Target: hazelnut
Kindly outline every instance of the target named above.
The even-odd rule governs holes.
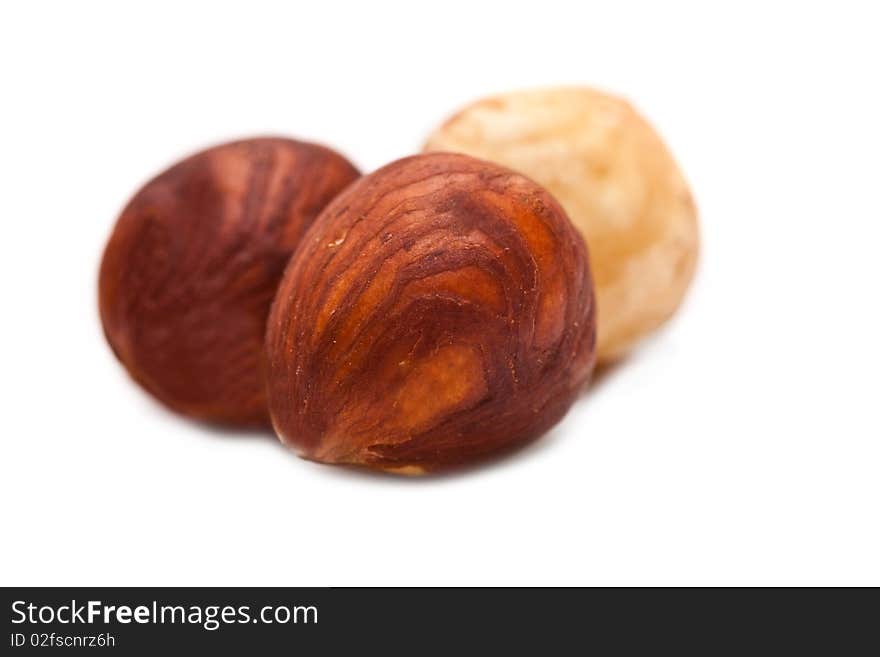
[[[273,424],[282,441],[307,458],[323,462],[353,464],[405,474],[418,474],[471,462],[535,438],[563,417],[594,365],[594,320],[592,286],[585,244],[552,196],[532,181],[501,166],[456,154],[430,154],[401,159],[357,181],[328,205],[310,229],[284,275],[270,315],[267,333],[269,405]]]
[[[653,128],[624,100],[586,88],[565,88],[517,92],[478,101],[456,114],[429,137],[424,150],[459,152],[491,160],[526,174],[548,189],[558,200],[588,242],[597,297],[599,361],[608,362],[625,353],[634,343],[666,321],[678,308],[694,273],[698,249],[697,214],[687,184],[671,155]]]
[[[119,360],[145,389],[176,411],[200,420],[243,425],[267,425],[263,350],[265,326],[271,302],[287,261],[307,228],[326,204],[360,174],[343,156],[318,145],[281,138],[258,138],[224,144],[190,156],[156,177],[139,190],[120,215],[105,250],[99,276],[99,308],[105,334]]]

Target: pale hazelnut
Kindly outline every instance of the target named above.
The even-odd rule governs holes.
[[[615,359],[670,317],[678,308],[694,274],[698,250],[697,212],[687,185],[675,161],[653,128],[625,100],[587,88],[563,88],[516,92],[481,100],[457,113],[428,138],[424,150],[459,152],[497,162],[531,177],[554,195],[588,243],[597,298],[598,359],[605,362]]]

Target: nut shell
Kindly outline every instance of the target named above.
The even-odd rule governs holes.
[[[267,334],[270,409],[277,434],[304,457],[324,462],[354,464],[406,474],[417,474],[472,462],[533,439],[562,418],[593,368],[595,331],[592,290],[586,247],[556,201],[534,182],[505,168],[462,155],[434,154],[401,159],[357,181],[327,207],[306,235],[285,274],[271,312]]]
[[[689,189],[676,163],[655,131],[626,101],[588,88],[562,88],[516,92],[479,101],[460,111],[429,137],[424,150],[460,152],[494,161],[523,173],[547,188],[558,199],[589,245],[598,307],[598,360],[613,361],[669,318],[679,306],[694,274],[698,249],[697,214]]]
[[[200,420],[239,425],[268,425],[264,375],[264,341],[266,318],[281,275],[302,234],[327,203],[360,174],[343,156],[318,145],[281,138],[258,138],[223,144],[188,157],[147,183],[132,199],[119,217],[105,250],[99,276],[99,309],[106,337],[120,361],[143,387],[172,409]]]

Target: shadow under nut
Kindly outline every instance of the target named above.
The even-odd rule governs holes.
[[[585,244],[554,199],[540,186],[508,169],[461,155],[437,154],[403,158],[357,181],[329,205],[307,233],[284,276],[271,312],[267,334],[269,404],[274,426],[281,439],[305,457],[322,462],[352,464],[407,474],[418,474],[477,461],[535,438],[562,418],[593,369],[595,332],[592,286]]]
[[[343,156],[318,145],[281,138],[258,138],[228,143],[197,153],[166,170],[141,188],[122,211],[105,250],[99,274],[99,307],[105,334],[114,352],[136,381],[170,408],[196,419],[234,425],[268,425],[264,372],[264,335],[269,308],[286,264],[308,226],[331,199],[360,174]]]
[[[493,161],[530,176],[554,195],[588,243],[597,298],[598,320],[598,359],[607,362],[616,359],[672,316],[682,300],[694,274],[699,246],[697,213],[687,184],[673,158],[655,130],[625,100],[587,88],[574,87],[513,92],[478,101],[458,112],[428,138],[424,150],[459,152]]]

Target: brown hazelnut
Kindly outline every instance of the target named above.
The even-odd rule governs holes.
[[[598,324],[598,359],[607,362],[625,353],[633,344],[668,319],[680,304],[694,273],[698,249],[697,215],[688,186],[667,148],[650,125],[624,100],[586,88],[565,88],[516,92],[482,100],[461,110],[429,137],[424,150],[460,152],[494,161],[530,176],[556,197],[588,243],[597,298]]]
[[[535,438],[563,417],[594,365],[594,319],[592,286],[585,244],[552,196],[531,180],[500,166],[461,155],[433,154],[401,159],[357,181],[331,203],[311,227],[285,273],[271,311],[267,333],[269,407],[277,434],[303,456],[321,462],[350,464],[414,475],[471,462]]]
[[[265,395],[263,344],[268,311],[283,270],[306,229],[327,203],[360,174],[343,156],[318,145],[281,138],[258,138],[224,144],[190,156],[148,182],[123,209],[105,250],[99,276],[99,309],[106,337],[120,361],[143,387],[174,410],[200,420],[243,425],[269,424]]]

